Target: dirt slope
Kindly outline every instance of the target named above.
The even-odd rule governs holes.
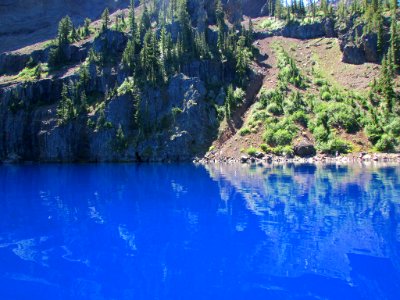
[[[268,37],[255,42],[261,53],[266,55],[267,59],[258,62],[265,68],[265,76],[263,82],[263,88],[268,90],[276,87],[278,74],[277,59],[273,49],[273,45],[281,45],[289,55],[295,59],[297,65],[305,76],[312,79],[312,70],[318,70],[334,87],[345,90],[350,90],[366,94],[369,88],[369,84],[375,77],[379,76],[380,66],[375,64],[368,63],[361,65],[352,65],[341,62],[342,53],[339,48],[338,40],[334,38],[322,38],[307,40],[302,40],[280,37]],[[223,160],[231,158],[238,158],[243,154],[243,150],[252,147],[258,148],[263,142],[264,125],[260,124],[254,128],[251,133],[244,136],[240,136],[240,129],[245,127],[251,117],[252,111],[257,102],[257,99],[251,108],[241,115],[243,127],[230,129],[230,137],[226,140],[226,125],[222,125],[220,132],[225,137],[222,139],[217,139],[214,143],[206,157],[210,159],[216,159]],[[340,136],[346,140],[352,141],[357,147],[357,151],[368,151],[371,145],[363,132],[361,131],[355,134],[348,134],[339,132]],[[300,133],[312,140],[313,138],[309,131],[305,130]],[[312,84],[307,90],[307,92],[318,92]]]

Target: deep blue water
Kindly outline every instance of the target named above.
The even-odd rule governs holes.
[[[107,165],[46,165],[0,166],[0,299],[225,299],[400,299],[400,167],[316,166],[311,165],[267,167],[230,166],[156,165],[111,164]]]

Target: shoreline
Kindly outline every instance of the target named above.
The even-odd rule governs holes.
[[[358,152],[342,155],[334,156],[330,155],[320,154],[310,157],[302,157],[296,156],[292,157],[286,156],[280,156],[271,154],[257,153],[252,156],[243,154],[239,157],[223,157],[205,155],[204,157],[200,158],[199,157],[191,159],[166,161],[153,160],[145,161],[126,160],[104,161],[27,161],[12,159],[4,160],[0,161],[0,165],[22,165],[27,164],[31,165],[40,164],[109,164],[162,164],[185,163],[201,164],[202,165],[218,163],[251,165],[274,164],[289,164],[293,163],[298,164],[326,164],[339,163],[350,164],[355,163],[374,164],[390,163],[400,166],[400,153],[376,153]]]
[[[219,163],[236,164],[236,163],[252,165],[256,164],[286,164],[290,163],[309,164],[321,164],[344,163],[348,164],[355,163],[375,164],[378,163],[391,163],[400,165],[400,153],[374,153],[361,152],[357,153],[353,153],[344,155],[333,156],[321,154],[318,154],[312,157],[289,157],[258,153],[253,156],[247,155],[243,155],[239,158],[235,157],[208,157],[206,156],[200,159],[195,159],[193,163],[206,164]]]

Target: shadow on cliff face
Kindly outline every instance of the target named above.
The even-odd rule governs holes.
[[[56,0],[52,1],[46,0],[29,0],[21,1],[3,0],[0,4],[0,37],[2,41],[0,45],[0,53],[14,50],[53,38],[57,30],[57,24],[62,17],[69,15],[72,19],[75,25],[81,24],[86,17],[93,19],[98,19],[103,11],[107,6],[112,11],[120,8],[126,8],[129,4],[129,0],[90,0],[86,1],[68,0]]]

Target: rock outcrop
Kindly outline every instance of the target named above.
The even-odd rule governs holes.
[[[354,15],[349,20],[347,24],[342,24],[342,27],[337,29],[340,43],[340,47],[343,54],[342,61],[351,64],[362,64],[366,62],[376,63],[380,63],[382,56],[382,54],[387,52],[387,47],[390,36],[387,30],[383,37],[383,44],[385,48],[380,53],[378,47],[378,40],[377,33],[374,32],[364,33],[366,24],[361,24],[355,25],[358,15]],[[384,26],[388,27],[390,23],[386,18],[384,21]]]
[[[316,155],[316,150],[314,145],[309,139],[303,138],[295,142],[293,149],[295,155],[303,158],[308,157],[312,157]]]

